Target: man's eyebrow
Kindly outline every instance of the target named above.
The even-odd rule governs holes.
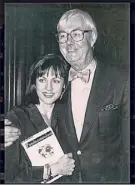
[[[74,29],[71,31],[80,30],[84,30],[80,27],[78,27]]]
[[[75,28],[72,30],[70,32],[78,30],[84,30],[80,27],[76,27],[78,28]],[[61,30],[57,32],[60,33],[64,33],[62,32],[66,33],[68,32]]]
[[[67,33],[65,31],[61,30],[57,32],[60,33],[64,33],[62,32]]]

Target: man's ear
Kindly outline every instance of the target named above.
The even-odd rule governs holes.
[[[93,47],[96,42],[97,38],[97,32],[93,30],[91,30],[91,32],[89,34],[89,39],[91,47]]]

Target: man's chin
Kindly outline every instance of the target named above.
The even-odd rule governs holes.
[[[71,57],[67,59],[67,62],[72,65],[73,64],[77,64],[79,60],[80,59],[72,58]]]

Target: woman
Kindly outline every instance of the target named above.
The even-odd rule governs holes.
[[[32,65],[29,80],[28,86],[26,90],[26,100],[25,104],[14,108],[8,112],[6,118],[13,123],[16,127],[20,129],[21,133],[19,139],[14,142],[11,146],[6,148],[5,153],[5,182],[14,182],[23,183],[25,182],[38,183],[45,179],[47,180],[49,178],[48,173],[46,166],[40,167],[32,167],[31,163],[21,145],[20,142],[50,126],[51,126],[55,133],[64,151],[68,151],[66,143],[66,138],[60,138],[61,126],[61,120],[58,118],[63,116],[62,111],[61,113],[63,105],[59,102],[66,88],[68,79],[68,67],[65,61],[60,57],[53,54],[48,54],[43,59]],[[66,153],[55,163],[48,166],[51,171],[51,176],[62,175],[71,175],[75,167],[73,158],[71,153]]]

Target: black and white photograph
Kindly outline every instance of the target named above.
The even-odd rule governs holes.
[[[4,6],[4,110],[5,160],[5,172],[4,179],[5,183],[86,183],[130,183],[130,3],[81,3],[5,3]],[[47,142],[46,138],[37,142],[36,137],[40,135],[43,131],[48,129],[52,130],[55,139]],[[27,150],[23,148],[22,142],[34,142]],[[57,154],[57,160],[47,160],[55,154]],[[39,149],[36,155],[34,147]],[[30,159],[35,159],[33,164]],[[30,158],[27,151],[30,150]],[[40,156],[43,160],[38,161]]]

